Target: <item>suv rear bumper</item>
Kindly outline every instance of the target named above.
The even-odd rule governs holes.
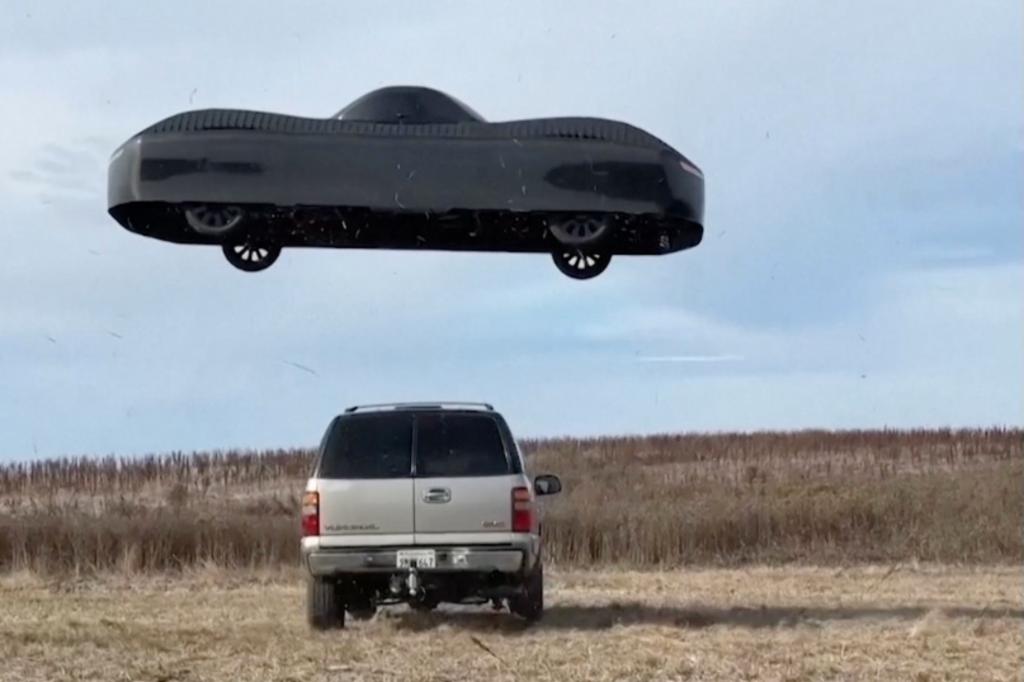
[[[471,547],[433,547],[418,545],[407,549],[434,549],[436,553],[436,567],[431,569],[416,569],[420,572],[518,573],[534,564],[536,558],[530,549],[530,545],[517,546]],[[397,568],[397,553],[401,548],[311,548],[303,546],[304,561],[313,576],[326,576],[351,573],[393,573],[406,570]]]

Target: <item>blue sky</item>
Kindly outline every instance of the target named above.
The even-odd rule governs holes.
[[[203,3],[180,0],[159,8],[136,2],[107,2],[105,13],[73,2],[8,2],[0,28],[0,234],[7,260],[0,270],[0,459],[238,446],[271,447],[316,443],[330,416],[354,402],[440,398],[493,400],[521,435],[826,427],[1021,425],[1024,421],[1024,144],[1022,12],[1020,2],[669,2],[644,4],[564,2],[392,3],[368,11],[366,3]],[[620,258],[596,281],[571,282],[544,256],[322,251],[285,252],[274,268],[255,276],[233,270],[213,248],[175,246],[127,233],[105,214],[106,163],[115,146],[153,121],[190,108],[233,107],[326,117],[370,89],[390,84],[423,84],[450,92],[491,120],[585,114],[625,120],[645,128],[699,163],[707,177],[707,230],[701,247],[663,258]]]

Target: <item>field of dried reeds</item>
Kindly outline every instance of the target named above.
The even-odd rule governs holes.
[[[386,608],[370,621],[351,622],[344,631],[312,632],[303,621],[303,591],[299,569],[235,573],[215,566],[192,568],[175,575],[106,574],[81,580],[19,572],[0,577],[0,680],[27,682],[61,680],[235,681],[446,680],[659,680],[1019,680],[1024,661],[1024,619],[1020,568],[911,565],[818,568],[797,566],[694,569],[682,571],[553,571],[547,576],[548,602],[544,619],[530,628],[511,615],[478,608],[447,608],[421,614],[404,607]]]
[[[548,558],[554,565],[657,567],[797,562],[816,565],[916,561],[966,564],[1020,563],[1024,558],[1024,430],[959,430],[804,432],[558,439],[523,442],[532,473],[558,473],[566,487],[564,493],[546,503],[544,531]],[[298,500],[311,460],[311,450],[178,453],[127,458],[72,458],[0,465],[0,571],[27,570],[38,572],[155,571],[205,565],[263,568],[293,565],[298,561]]]

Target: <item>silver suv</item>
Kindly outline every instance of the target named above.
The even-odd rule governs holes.
[[[487,403],[401,404],[353,406],[332,421],[323,438],[302,503],[302,554],[309,571],[308,614],[310,625],[318,629],[344,627],[346,612],[355,619],[372,617],[379,605],[406,602],[414,609],[430,610],[442,602],[493,604],[496,609],[504,607],[530,622],[540,618],[543,610],[543,572],[541,558],[541,525],[535,496],[559,493],[562,484],[555,475],[530,476],[505,419]]]

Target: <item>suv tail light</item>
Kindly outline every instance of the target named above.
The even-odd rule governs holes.
[[[529,488],[520,486],[512,489],[512,532],[523,533],[527,533],[532,532],[534,525],[534,506],[531,494]]]
[[[319,496],[317,492],[307,492],[303,495],[301,516],[302,534],[304,537],[309,536],[317,536],[320,534],[319,530]]]

